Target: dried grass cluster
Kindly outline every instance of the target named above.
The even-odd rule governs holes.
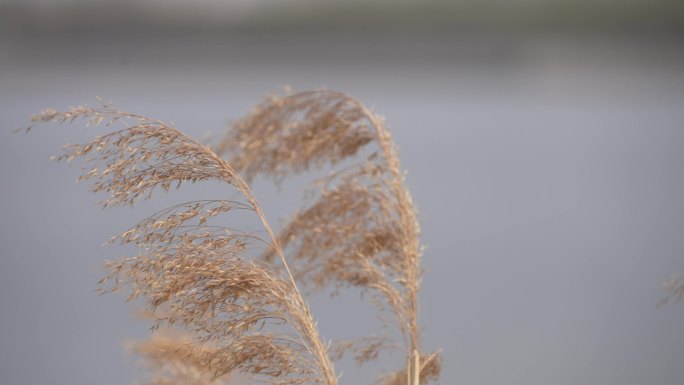
[[[198,358],[217,354],[217,349],[208,346],[208,344],[198,345],[189,337],[168,332],[160,332],[153,335],[149,340],[131,345],[131,352],[143,358],[144,367],[150,372],[149,385],[228,385],[231,381],[230,376],[217,376],[207,369],[205,362]]]
[[[163,122],[117,110],[104,103],[100,108],[78,107],[65,111],[46,110],[34,117],[33,122],[63,123],[85,118],[90,125],[105,125],[115,130],[82,145],[70,145],[59,159],[84,158],[88,166],[80,180],[91,180],[94,191],[109,194],[102,206],[132,205],[151,196],[156,191],[207,180],[223,181],[241,194],[241,200],[201,200],[183,203],[158,212],[112,240],[137,246],[141,253],[109,263],[109,273],[101,282],[102,292],[126,290],[130,299],[142,298],[149,306],[154,327],[182,329],[194,338],[154,339],[137,347],[155,373],[150,384],[220,384],[233,372],[248,374],[255,383],[280,384],[337,384],[333,361],[351,349],[359,363],[371,361],[387,350],[400,349],[407,358],[407,367],[384,377],[383,384],[423,384],[438,378],[441,364],[439,352],[425,353],[421,346],[418,297],[422,275],[420,233],[416,213],[399,164],[398,151],[382,120],[355,99],[334,91],[311,91],[269,96],[246,117],[238,122],[212,150]],[[401,336],[398,342],[391,333],[354,342],[343,342],[330,349],[323,343],[297,282],[309,291],[355,287],[367,292],[383,314],[382,319]],[[313,198],[275,235],[246,181],[263,174],[280,182],[289,175],[332,166],[332,173],[315,184]],[[253,213],[269,236],[265,238],[217,223],[218,217],[229,217],[237,210]]]

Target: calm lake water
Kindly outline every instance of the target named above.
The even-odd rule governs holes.
[[[26,124],[31,115],[46,107],[63,108],[83,103],[95,104],[96,95],[113,101],[117,107],[175,123],[182,130],[200,138],[223,131],[231,121],[245,114],[264,94],[288,85],[297,90],[325,87],[353,94],[385,116],[398,144],[422,223],[426,250],[422,314],[426,350],[444,348],[443,384],[564,384],[677,385],[684,376],[684,306],[654,307],[664,294],[659,283],[684,269],[684,48],[677,41],[576,37],[334,36],[249,36],[235,37],[8,37],[0,38],[0,114],[3,128],[0,152],[0,384],[125,384],[139,378],[138,368],[122,347],[125,338],[144,338],[147,327],[118,296],[97,297],[94,292],[104,259],[118,256],[115,248],[101,248],[103,242],[154,210],[200,194],[224,194],[222,187],[208,186],[165,197],[140,208],[102,212],[85,186],[73,184],[80,168],[48,162],[63,143],[83,141],[95,132],[77,127],[42,127],[27,136],[8,133]],[[377,325],[371,309],[354,294],[331,300],[322,295],[311,302],[325,338],[351,338],[372,332]],[[280,192],[261,180],[254,186],[274,224],[298,205],[298,191],[286,188]],[[368,384],[378,372],[346,361],[337,365],[343,372],[341,384]],[[396,355],[381,361],[384,368],[398,367],[404,359]]]

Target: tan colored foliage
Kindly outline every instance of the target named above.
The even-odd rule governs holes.
[[[355,155],[359,155],[355,162],[337,168],[327,177],[317,183],[318,194],[307,207],[299,211],[280,233],[279,237],[289,254],[296,278],[311,290],[320,290],[332,286],[333,291],[352,285],[370,293],[381,310],[389,309],[394,315],[394,323],[403,337],[403,350],[408,357],[414,349],[421,351],[417,296],[420,288],[422,247],[419,240],[420,230],[414,206],[399,164],[398,151],[382,119],[353,98],[340,92],[320,90],[269,96],[246,117],[236,123],[216,147],[218,153],[228,153],[231,164],[250,178],[262,174],[280,181],[291,173],[298,173],[314,168],[340,165]],[[399,346],[391,340],[373,337],[359,344],[347,343],[339,345],[340,350],[350,349],[355,351],[357,361],[362,362],[375,359],[382,350]],[[272,262],[274,254],[267,252],[265,259]]]
[[[421,384],[438,379],[441,366],[440,351],[428,354],[421,350],[418,297],[422,275],[420,228],[395,145],[383,121],[354,98],[334,91],[308,91],[300,93],[270,96],[234,126],[213,151],[168,124],[138,115],[121,112],[104,103],[101,108],[77,107],[66,111],[46,110],[32,118],[34,123],[62,123],[84,118],[89,124],[110,126],[112,131],[84,144],[66,146],[60,160],[84,159],[88,166],[80,179],[92,182],[93,190],[107,194],[102,207],[133,205],[152,196],[155,191],[181,187],[185,183],[213,180],[227,183],[242,195],[238,200],[200,200],[178,204],[154,214],[111,240],[117,243],[137,246],[141,253],[108,263],[109,273],[101,282],[101,292],[126,291],[129,300],[140,299],[149,306],[154,327],[183,329],[191,339],[171,340],[157,337],[134,348],[145,359],[153,373],[151,384],[220,384],[231,372],[245,373],[258,383],[290,385],[337,384],[337,377],[330,357],[339,358],[350,350],[359,364],[376,359],[383,351],[396,349],[420,361],[384,378],[384,385],[404,384],[408,373],[419,371]],[[392,315],[381,319],[398,333],[339,343],[330,351],[320,338],[312,316],[295,281],[312,291],[356,287],[368,293],[380,310]],[[313,198],[276,236],[245,180],[264,174],[280,181],[290,174],[331,166],[334,171],[315,185]],[[237,211],[251,213],[259,220],[268,237],[219,224],[217,218],[231,218]],[[229,162],[218,154],[229,153]]]
[[[233,382],[228,376],[217,376],[211,372],[200,358],[207,355],[214,355],[218,351],[207,344],[198,345],[192,338],[167,331],[163,333],[156,333],[148,340],[131,345],[131,351],[142,359],[143,366],[148,370],[149,376],[144,383],[148,385],[226,385]]]
[[[90,166],[80,179],[93,181],[93,191],[108,193],[108,199],[101,203],[105,207],[130,204],[149,198],[156,188],[180,187],[183,183],[216,180],[230,184],[242,194],[246,202],[214,201],[196,201],[175,206],[144,220],[115,239],[125,244],[130,243],[139,247],[140,255],[109,263],[110,273],[100,284],[112,283],[104,291],[128,290],[129,299],[142,298],[153,311],[155,327],[180,325],[201,340],[216,344],[216,350],[208,357],[205,352],[200,356],[214,375],[220,376],[235,370],[249,374],[258,382],[273,384],[336,384],[337,380],[325,346],[321,341],[308,308],[290,274],[279,243],[248,186],[229,164],[208,148],[191,139],[176,129],[160,121],[119,111],[105,105],[100,108],[78,107],[65,111],[47,110],[33,117],[33,122],[64,122],[82,118],[94,125],[105,124],[109,126],[119,124],[124,127],[82,145],[69,145],[60,159],[84,158]],[[241,258],[247,243],[261,239],[232,229],[206,225],[208,218],[221,214],[227,215],[234,208],[254,211],[271,237],[266,241],[281,259],[287,274],[283,275],[267,267]]]

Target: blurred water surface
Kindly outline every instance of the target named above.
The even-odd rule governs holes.
[[[655,38],[519,35],[461,35],[450,34],[335,34],[153,35],[120,37],[105,35],[4,35],[0,40],[0,112],[3,130],[0,142],[0,308],[0,384],[123,384],[140,377],[121,345],[125,338],[143,338],[147,327],[131,315],[131,308],[116,296],[97,297],[94,292],[104,258],[119,255],[115,248],[101,248],[102,242],[155,210],[196,194],[225,194],[226,190],[218,186],[198,187],[137,208],[102,212],[85,186],[73,185],[79,167],[47,162],[63,143],[84,141],[96,131],[69,127],[42,127],[27,136],[8,133],[26,124],[31,115],[46,107],[63,108],[82,103],[95,104],[95,96],[111,99],[118,108],[169,121],[196,138],[219,132],[246,112],[266,93],[287,85],[297,90],[325,87],[351,93],[385,116],[398,144],[423,225],[426,253],[422,313],[426,349],[444,348],[443,384],[680,384],[684,374],[684,334],[682,330],[684,306],[654,307],[664,294],[659,283],[684,267],[684,127],[684,52],[680,40]],[[353,294],[332,301],[324,296],[313,298],[313,311],[326,338],[349,338],[369,332],[376,325],[370,309]],[[254,187],[273,223],[292,212],[300,200],[295,189],[278,190],[260,180]],[[369,384],[375,372],[342,362],[342,384]],[[400,366],[403,359],[397,356],[381,361],[388,368]]]

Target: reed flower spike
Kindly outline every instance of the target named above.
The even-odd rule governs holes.
[[[155,191],[181,187],[185,183],[213,180],[225,183],[241,195],[240,201],[220,200],[201,200],[178,204],[147,218],[115,238],[116,243],[136,245],[140,254],[109,263],[109,274],[100,282],[103,292],[125,290],[131,299],[142,299],[151,310],[154,327],[179,328],[210,348],[185,348],[185,358],[216,379],[234,371],[249,375],[255,383],[286,385],[336,385],[337,378],[325,344],[321,340],[310,311],[295,283],[281,245],[247,184],[231,165],[211,150],[164,122],[116,110],[106,103],[97,108],[82,106],[63,111],[46,110],[33,117],[32,124],[72,122],[81,118],[91,125],[109,127],[109,132],[85,144],[66,146],[59,160],[83,159],[87,166],[81,180],[90,181],[94,191],[108,194],[103,207],[130,205],[151,197]],[[219,217],[229,217],[239,210],[251,212],[258,218],[269,237],[263,237],[216,224]],[[250,257],[257,245],[265,245],[279,260],[283,268],[276,270],[267,264],[253,261]]]
[[[261,175],[272,177],[278,182],[290,175],[316,168],[332,167],[333,171],[315,185],[313,199],[284,226],[279,237],[288,253],[295,277],[311,291],[332,288],[333,292],[346,287],[357,287],[371,294],[374,302],[382,312],[389,311],[393,316],[380,318],[400,332],[400,342],[388,337],[370,337],[354,343],[349,342],[338,345],[338,357],[346,350],[354,351],[357,362],[363,363],[375,359],[383,351],[401,347],[408,363],[405,369],[385,377],[385,384],[424,384],[439,377],[441,362],[439,351],[427,353],[422,350],[418,298],[423,272],[421,266],[423,248],[420,242],[420,228],[415,207],[405,181],[405,175],[400,166],[397,148],[383,120],[356,99],[339,92],[322,90],[275,94],[266,98],[246,117],[238,121],[215,146],[217,154],[227,154],[231,164],[249,179]],[[269,250],[263,257],[266,261],[273,262],[279,254]]]

